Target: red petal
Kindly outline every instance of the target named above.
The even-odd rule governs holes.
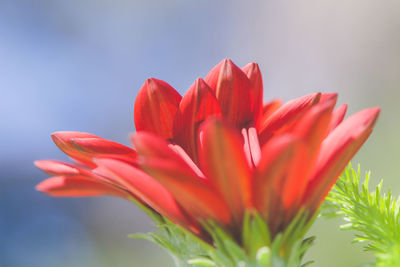
[[[261,123],[261,119],[263,106],[263,85],[261,72],[257,63],[250,63],[241,69],[247,76],[250,81],[251,85],[251,91],[250,89],[251,97],[251,108],[254,118],[254,124],[257,130],[259,128]]]
[[[76,167],[70,164],[55,160],[39,160],[34,162],[35,166],[42,170],[42,171],[51,175],[56,175],[54,176],[63,175],[70,175],[68,176],[78,175],[82,172]]]
[[[312,210],[316,209],[334,184],[340,174],[351,159],[367,139],[371,133],[380,111],[380,108],[368,108],[353,115],[347,119],[332,131],[324,141],[322,145],[319,157],[308,188],[305,200],[305,204],[309,206]]]
[[[251,92],[251,84],[245,73],[230,60],[224,60],[212,69],[205,79],[206,83],[212,88],[220,105],[222,114],[228,121],[239,128],[241,128],[250,123],[254,123],[254,118],[252,113]]]
[[[202,145],[200,151],[200,160],[202,168],[206,175],[225,199],[229,206],[237,221],[241,223],[240,219],[245,209],[252,207],[251,200],[251,174],[247,160],[243,150],[243,144],[239,135],[234,131],[230,129],[218,120],[210,119],[203,124],[201,129],[202,135]]]
[[[186,152],[185,152],[183,148],[178,145],[174,144],[168,144],[169,147],[175,152],[180,155],[180,157],[184,160],[186,164],[188,164],[197,175],[202,178],[205,178],[204,175],[197,165],[196,165]]]
[[[264,105],[262,111],[262,115],[261,122],[263,122],[267,120],[272,114],[282,106],[282,102],[280,99],[276,99],[276,100],[271,101],[265,104]]]
[[[324,103],[318,104],[313,107],[297,122],[293,133],[301,142],[298,146],[295,153],[299,159],[295,174],[287,177],[286,181],[282,190],[282,196],[285,207],[289,208],[295,204],[298,205],[302,197],[309,181],[310,173],[317,157],[322,141],[326,137],[331,117],[331,113],[336,100],[332,99]]]
[[[35,165],[40,169],[45,172],[51,175],[59,177],[65,177],[69,179],[72,179],[76,177],[82,177],[90,181],[92,181],[96,184],[99,183],[110,189],[111,191],[119,193],[115,195],[126,197],[128,196],[128,194],[125,187],[117,182],[107,179],[107,177],[103,177],[99,176],[87,169],[82,168],[74,165],[59,161],[55,160],[38,160],[40,161],[35,161]]]
[[[131,141],[133,146],[136,150],[138,154],[138,162],[144,157],[150,157],[171,158],[178,161],[183,161],[177,153],[168,147],[169,143],[165,140],[160,138],[152,133],[144,132],[137,132],[131,135]]]
[[[102,175],[107,174],[107,177],[114,179],[125,187],[136,196],[155,210],[172,221],[186,227],[192,224],[182,213],[181,209],[178,206],[174,198],[169,191],[164,188],[161,184],[142,171],[130,165],[116,160],[108,159],[96,159],[96,162],[102,170]]]
[[[94,196],[109,195],[126,198],[130,195],[121,190],[116,189],[110,185],[104,184],[92,179],[85,176],[81,176],[57,176],[49,178],[43,181],[36,186],[36,190],[43,192],[51,196],[56,197],[85,197]]]
[[[322,93],[320,97],[320,99],[318,103],[322,103],[329,102],[333,103],[333,106],[335,106],[337,101],[338,95],[337,93]]]
[[[92,168],[97,166],[92,162],[93,157],[104,157],[120,159],[131,163],[135,163],[136,153],[134,150],[118,143],[101,138],[91,134],[76,132],[57,132],[52,135],[53,140],[58,147],[65,153],[71,157],[83,163]]]
[[[258,138],[258,135],[255,128],[253,127],[248,128],[248,129],[244,128],[242,129],[243,143],[244,141],[243,148],[244,152],[246,156],[248,162],[251,167],[251,168],[257,165],[261,157],[261,151]]]
[[[91,170],[76,166],[75,165],[55,160],[38,160],[40,161],[35,161],[35,165],[44,172],[54,176],[66,176],[70,177],[75,176],[84,176],[90,179],[98,181],[102,183],[110,184],[118,189],[124,186],[109,180],[105,177],[101,177],[94,174]]]
[[[318,102],[321,94],[319,93],[316,93],[308,95],[290,101],[286,103],[282,106],[264,122],[263,126],[263,130],[273,131],[277,130],[286,124],[287,124],[298,118],[307,111],[310,107]]]
[[[139,164],[142,169],[159,182],[172,193],[176,200],[185,210],[189,214],[198,219],[214,219],[225,224],[230,223],[230,217],[229,210],[219,194],[212,188],[206,180],[198,176],[186,162],[173,150],[169,147],[167,143],[153,135],[144,133],[137,133],[132,140],[140,156]]]
[[[272,134],[283,131],[293,125],[291,124],[301,117],[308,109],[319,101],[321,94],[319,93],[314,93],[290,101],[286,103],[277,110],[263,122],[260,133],[260,143],[263,145],[270,138]]]
[[[197,140],[198,128],[202,121],[211,116],[221,116],[221,111],[218,102],[212,91],[202,79],[197,79],[195,83],[191,86],[187,92],[183,97],[174,121],[174,141],[182,147],[187,152],[194,162],[197,162]]]
[[[174,117],[178,109],[179,104],[181,100],[181,97],[175,89],[165,82],[154,78],[150,78],[144,83],[137,96],[134,107],[134,118],[136,131],[148,131],[160,136],[165,139],[170,139],[174,136],[172,130]]]
[[[345,104],[339,107],[333,112],[331,122],[329,128],[329,132],[330,132],[338,126],[343,120],[347,110],[347,104]]]
[[[328,131],[331,120],[331,116],[335,101],[331,100],[323,103],[319,103],[310,109],[298,120],[294,126],[293,133],[298,137],[306,142],[310,146],[310,150],[315,150],[323,140],[325,138]]]
[[[285,134],[272,138],[262,149],[262,154],[261,159],[254,173],[253,190],[253,202],[258,211],[265,216],[265,219],[270,222],[270,227],[274,228],[284,219],[284,215],[280,214],[283,210],[282,196],[285,182],[287,176],[293,176],[294,168],[293,169],[294,160],[296,160],[295,153],[299,143],[293,138],[295,137]]]

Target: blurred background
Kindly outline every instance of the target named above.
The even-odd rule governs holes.
[[[89,199],[62,199],[50,198],[35,191],[33,187],[47,176],[33,167],[33,160],[46,158],[67,159],[52,142],[49,136],[54,131],[67,130],[84,131],[128,145],[128,133],[134,132],[133,115],[133,103],[138,90],[149,76],[163,79],[183,93],[197,77],[204,77],[211,68],[224,58],[230,58],[241,67],[251,61],[258,62],[263,73],[265,100],[279,97],[286,100],[316,91],[339,92],[339,104],[349,103],[349,114],[369,106],[381,106],[383,111],[373,135],[355,158],[353,164],[361,163],[362,170],[372,170],[372,184],[378,183],[383,177],[385,189],[390,187],[396,196],[400,194],[400,1],[350,0],[267,1],[163,0],[78,0],[0,0],[0,143],[0,266],[39,266],[43,267],[64,266],[119,266],[173,266],[173,262],[167,253],[147,241],[127,239],[127,233],[152,231],[152,224],[138,208],[124,200],[106,197]],[[312,229],[310,234],[318,234],[317,245],[307,254],[307,258],[316,260],[315,266],[333,267],[342,266],[356,266],[374,259],[370,254],[361,252],[362,246],[351,246],[352,233],[339,231],[340,220],[327,221],[321,218]]]

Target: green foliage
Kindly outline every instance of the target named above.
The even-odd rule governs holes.
[[[176,263],[176,266],[182,267],[187,266],[193,266],[187,263],[195,255],[202,257],[207,257],[209,250],[214,248],[212,246],[192,234],[179,226],[171,222],[167,219],[156,212],[132,199],[132,201],[140,207],[155,223],[160,233],[142,233],[129,235],[130,238],[144,239],[155,243],[167,250],[173,257]],[[212,265],[202,265],[205,266],[214,266]]]
[[[149,240],[159,245],[168,251],[174,258],[177,266],[218,267],[306,267],[310,262],[300,265],[305,252],[313,243],[315,237],[312,237],[302,240],[305,234],[313,220],[307,220],[307,214],[303,211],[294,219],[285,232],[279,234],[272,240],[266,223],[259,214],[252,212],[248,212],[245,217],[243,224],[242,237],[241,245],[234,238],[215,223],[211,221],[203,223],[213,241],[213,245],[208,244],[184,229],[174,224],[158,214],[143,206],[139,205],[156,223],[160,233],[137,234],[131,235],[132,238],[139,238]]]
[[[340,227],[344,230],[352,230],[356,231],[354,242],[367,242],[365,249],[374,252],[376,256],[376,261],[375,265],[381,267],[396,267],[400,266],[400,228],[399,219],[400,213],[399,200],[394,199],[390,191],[386,194],[382,192],[382,182],[379,183],[374,191],[370,192],[369,187],[370,173],[366,173],[364,182],[361,185],[360,178],[361,174],[359,166],[356,171],[349,165],[344,172],[328,196],[322,210],[322,215],[329,217],[343,216],[348,223]]]

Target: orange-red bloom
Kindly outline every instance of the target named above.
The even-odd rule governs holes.
[[[267,222],[273,235],[284,229],[303,207],[312,214],[316,211],[346,165],[370,135],[379,113],[380,108],[368,108],[353,115],[343,121],[347,106],[343,105],[335,109],[337,95],[316,93],[297,98],[284,104],[277,100],[262,105],[263,91],[261,74],[257,64],[251,63],[240,70],[231,60],[224,60],[211,70],[205,78],[196,80],[183,97],[166,82],[152,78],[147,80],[141,89],[135,102],[134,116],[137,133],[132,136],[133,149],[87,133],[71,132],[59,132],[52,135],[57,146],[73,159],[75,165],[51,160],[37,161],[36,166],[53,176],[37,185],[37,189],[53,196],[86,196],[111,195],[129,199],[133,198],[194,233],[203,236],[202,220],[212,219],[229,231],[240,231],[245,210],[257,210]]]

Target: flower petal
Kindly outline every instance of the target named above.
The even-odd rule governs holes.
[[[205,122],[201,127],[202,137],[202,142],[200,150],[200,161],[203,171],[227,202],[237,222],[241,222],[241,220],[244,210],[252,207],[251,200],[251,173],[249,167],[243,148],[243,144],[239,135],[234,131],[230,129],[219,120],[212,119]]]
[[[255,128],[254,127],[251,127],[247,128],[243,128],[241,132],[243,137],[243,149],[248,162],[251,167],[251,169],[258,164],[259,161],[261,157],[261,150],[258,139],[258,135]]]
[[[95,159],[95,161],[100,168],[96,170],[99,171],[104,175],[115,180],[126,188],[145,203],[164,216],[174,222],[186,227],[189,227],[194,224],[188,220],[188,219],[182,212],[171,193],[158,182],[147,174],[141,170],[123,162],[111,159],[103,159]]]
[[[259,128],[261,123],[261,119],[263,106],[263,85],[261,72],[259,68],[258,64],[253,62],[246,65],[242,70],[247,76],[250,81],[251,85],[251,91],[250,89],[251,97],[251,110],[253,114],[254,118],[254,124],[257,130]]]
[[[286,129],[291,126],[293,122],[300,118],[308,109],[319,101],[321,93],[314,93],[290,101],[284,104],[263,122],[260,132],[260,144],[262,145],[275,133],[284,131]]]
[[[68,176],[78,175],[82,172],[76,167],[70,164],[55,160],[39,160],[34,162],[35,166],[42,170],[42,171],[51,175],[57,176],[62,175],[70,175]]]
[[[205,81],[213,90],[221,108],[222,115],[232,124],[242,129],[246,124],[254,123],[254,118],[252,113],[251,90],[251,84],[245,73],[230,60],[224,60],[211,70],[209,74],[205,77]]]
[[[311,151],[316,150],[325,137],[328,132],[329,127],[331,120],[332,115],[332,111],[334,107],[335,102],[336,101],[332,100],[321,103],[319,103],[308,110],[298,121],[294,126],[293,133],[300,139],[305,140]]]
[[[221,111],[218,102],[209,86],[201,79],[197,79],[193,85],[189,89],[185,95],[184,95],[180,104],[174,120],[174,126],[173,130],[174,134],[174,141],[182,147],[188,154],[194,162],[198,162],[197,155],[197,137],[199,125],[207,118],[211,116],[221,116]]]
[[[255,170],[253,184],[252,188],[253,192],[253,199],[254,205],[259,212],[263,215],[266,220],[270,222],[270,227],[272,231],[281,223],[283,207],[283,201],[282,190],[283,192],[286,177],[294,174],[295,168],[293,168],[296,150],[299,142],[292,136],[288,134],[285,134],[274,137],[262,147],[261,159]]]
[[[274,112],[282,106],[282,100],[278,99],[271,101],[263,105],[261,122],[265,122]],[[262,128],[261,127],[261,125],[260,125],[258,129]]]
[[[337,101],[338,95],[337,93],[321,93],[321,95],[318,103],[321,104],[326,102],[330,102],[334,104],[332,105],[335,106]]]
[[[174,136],[172,130],[173,124],[173,120],[181,100],[181,97],[177,91],[166,82],[154,78],[150,78],[144,83],[137,96],[134,107],[134,118],[136,131],[148,131],[160,136],[165,139],[170,139]]]
[[[347,110],[347,104],[345,104],[341,106],[334,110],[329,128],[329,132],[330,132],[338,126],[343,120]]]
[[[101,138],[91,134],[76,132],[57,132],[51,135],[54,142],[64,153],[76,160],[94,169],[96,166],[93,162],[93,157],[105,157],[114,158],[126,161],[126,162],[135,163],[136,153],[134,150],[118,143]]]
[[[216,190],[211,186],[207,180],[198,176],[179,154],[170,148],[167,143],[156,136],[143,132],[137,134],[132,137],[132,141],[137,150],[140,157],[139,164],[142,169],[156,180],[172,193],[176,200],[187,213],[197,219],[213,219],[227,225],[230,221],[230,214],[226,205]]]
[[[125,187],[117,182],[107,179],[107,177],[102,177],[97,175],[88,169],[82,168],[78,166],[60,161],[54,160],[38,160],[40,161],[35,161],[35,165],[40,169],[45,172],[53,176],[60,177],[64,177],[70,179],[82,177],[90,181],[94,182],[95,186],[94,190],[98,187],[97,182],[103,185],[114,193],[112,194],[122,197],[128,197],[129,195],[126,191]],[[58,179],[58,185],[60,185],[60,179]],[[67,190],[63,190],[64,193],[67,194]]]
[[[51,177],[43,181],[36,186],[36,190],[47,194],[54,197],[85,197],[107,195],[115,196],[125,198],[129,196],[127,193],[122,190],[119,190],[110,185],[108,185],[82,175],[76,175],[74,176],[57,176]]]
[[[336,181],[338,177],[350,160],[355,154],[367,139],[371,133],[380,111],[380,108],[368,108],[357,113],[348,118],[333,130],[323,142],[319,156],[306,193],[304,202],[311,210],[315,210],[329,191]]]
[[[309,177],[313,168],[320,149],[321,144],[327,134],[333,107],[336,101],[333,99],[313,106],[296,124],[292,134],[298,138],[301,141],[298,145],[294,156],[299,159],[296,167],[295,165],[296,173],[291,176],[287,176],[285,183],[282,189],[282,196],[285,208],[295,207],[296,208],[304,193],[307,185],[309,181]]]

